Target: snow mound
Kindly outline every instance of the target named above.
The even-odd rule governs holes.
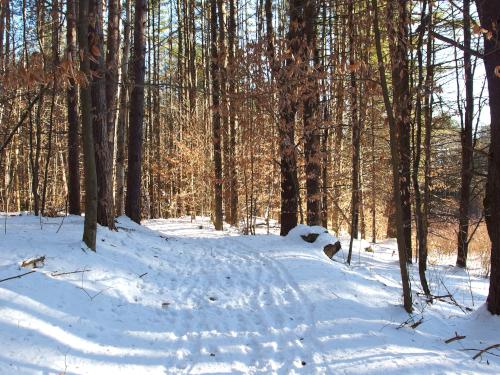
[[[299,224],[294,228],[287,234],[286,238],[292,241],[311,245],[311,247],[323,249],[326,245],[331,244],[335,244],[338,240],[335,236],[329,233],[327,229],[321,226],[308,226],[303,224]],[[310,234],[317,234],[318,236],[315,241],[309,244],[304,240],[302,236],[306,236]]]

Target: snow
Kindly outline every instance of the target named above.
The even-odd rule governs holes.
[[[342,373],[385,374],[500,373],[500,350],[494,349],[475,360],[471,358],[478,352],[464,349],[480,349],[499,343],[500,317],[492,317],[483,306],[488,290],[488,280],[447,265],[429,267],[428,276],[434,296],[452,293],[456,304],[446,297],[429,305],[415,293],[419,291],[417,270],[412,266],[415,312],[411,317],[402,309],[400,278],[394,240],[371,245],[365,241],[355,241],[352,266],[344,265],[349,238],[341,238],[343,249],[331,261],[322,251],[324,245],[337,239],[322,228],[299,226],[284,238],[274,235],[242,236],[234,228],[217,233],[205,218],[197,218],[193,223],[189,218],[145,221],[141,227],[123,217],[118,218],[118,233],[98,227],[98,253],[87,251],[80,240],[84,219],[74,216],[43,219],[25,216],[1,217],[0,248],[0,280],[31,271],[19,266],[24,259],[45,256],[44,266],[23,277],[0,282],[0,374],[7,374],[189,374],[226,373],[334,374]],[[299,236],[312,232],[321,233],[315,243],[306,243]],[[467,338],[446,344],[457,333]],[[373,252],[364,251],[370,245]]]

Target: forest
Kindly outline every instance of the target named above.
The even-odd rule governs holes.
[[[120,221],[123,216],[152,228],[156,220],[209,220],[215,231],[234,231],[249,238],[272,233],[288,238],[304,228],[323,227],[342,241],[346,266],[362,258],[356,253],[363,242],[367,252],[393,238],[401,305],[411,315],[422,297],[429,303],[440,299],[430,268],[450,262],[460,272],[474,272],[488,283],[485,304],[489,313],[500,316],[500,3],[496,0],[4,0],[0,1],[0,203],[5,235],[9,232],[9,218],[24,214],[41,220],[82,218],[72,241],[83,239],[82,248],[104,253],[108,236],[132,230]]]

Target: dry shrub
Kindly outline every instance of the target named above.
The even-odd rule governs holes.
[[[429,229],[428,246],[430,261],[439,260],[455,261],[457,249],[457,225],[449,223],[435,223]],[[487,231],[486,225],[483,221],[477,228],[469,244],[468,265],[471,270],[476,271],[482,275],[488,276],[490,271],[490,261],[491,243]],[[475,224],[470,230],[474,230]]]

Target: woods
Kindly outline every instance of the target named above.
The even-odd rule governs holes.
[[[330,0],[207,0],[203,1],[115,0],[61,1],[7,0],[0,3],[0,203],[2,212],[29,212],[41,216],[85,215],[83,241],[95,251],[97,224],[116,231],[115,219],[124,214],[136,223],[153,218],[210,216],[217,231],[231,226],[246,234],[255,234],[259,225],[285,236],[299,224],[324,227],[338,235],[350,236],[347,264],[355,262],[355,239],[370,239],[373,243],[396,237],[405,309],[412,312],[412,298],[418,290],[430,298],[433,292],[426,273],[430,258],[440,252],[452,253],[458,267],[467,269],[473,261],[481,263],[490,279],[488,310],[500,315],[500,41],[499,8],[495,0],[462,1]],[[411,285],[409,273],[413,260],[418,268],[420,285]]]

